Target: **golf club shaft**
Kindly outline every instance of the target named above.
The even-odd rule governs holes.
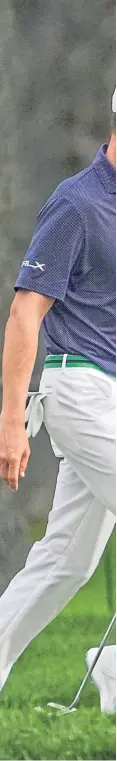
[[[116,613],[115,613],[112,619],[104,636],[98,649],[98,651],[96,655],[92,664],[88,670],[84,679],[76,695],[74,700],[69,707],[69,710],[76,707],[77,703],[78,704],[81,693],[85,686],[87,682],[89,677],[90,677],[97,662],[103,649],[103,648],[108,637],[111,632],[116,621]]]

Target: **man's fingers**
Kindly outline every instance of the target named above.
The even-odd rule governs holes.
[[[10,463],[10,464],[5,461],[2,460],[2,462],[0,462],[0,476],[7,484],[11,486],[12,489],[17,490],[18,488],[18,479],[19,471],[18,462],[15,460]]]
[[[8,471],[8,482],[12,489],[16,491],[17,489],[18,491],[18,486],[19,470],[20,464],[18,460],[14,459],[11,462],[10,460]]]
[[[11,423],[7,425],[0,415],[0,467],[0,474],[1,476],[15,492],[18,488],[19,477],[24,476],[30,453],[30,448],[24,424],[20,425],[19,423],[14,426]]]
[[[24,476],[27,466],[28,461],[30,454],[30,448],[29,443],[25,435],[26,440],[25,447],[22,446],[19,452],[17,452],[17,457],[15,451],[15,446],[10,453],[9,451],[5,459],[4,453],[0,458],[0,476],[14,491],[18,490],[18,484],[19,478]]]
[[[27,449],[29,450],[25,450],[20,461],[14,459],[14,460],[9,463],[8,474],[8,480],[9,484],[14,491],[18,490],[18,481],[19,477],[24,477],[28,461],[30,452],[30,448]]]
[[[19,470],[19,477],[22,477],[22,479],[25,475],[25,473],[27,466],[30,453],[30,448],[29,450],[24,452],[22,456]]]
[[[7,484],[8,482],[8,464],[5,460],[1,463],[0,464],[0,478],[2,478]]]

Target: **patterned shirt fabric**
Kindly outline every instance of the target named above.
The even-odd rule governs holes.
[[[99,365],[109,374],[115,376],[116,334],[116,295],[116,170],[106,157],[107,145],[103,144],[99,150],[91,165],[76,175],[61,182],[42,208],[38,216],[36,229],[22,263],[16,283],[15,290],[21,289],[35,292],[55,298],[53,306],[43,320],[44,342],[47,353],[57,354],[66,353],[80,355]]]

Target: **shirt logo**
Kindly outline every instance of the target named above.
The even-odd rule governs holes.
[[[28,267],[35,269],[37,268],[41,270],[43,273],[45,266],[45,264],[42,264],[36,261],[34,264],[30,264],[29,260],[25,260],[23,261],[21,266]]]

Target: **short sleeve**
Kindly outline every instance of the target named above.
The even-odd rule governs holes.
[[[67,289],[70,274],[75,262],[81,257],[84,236],[81,218],[77,210],[67,198],[53,194],[41,210],[37,222],[37,226],[28,249],[23,260],[15,286],[15,290],[24,289],[32,291],[64,301]]]

